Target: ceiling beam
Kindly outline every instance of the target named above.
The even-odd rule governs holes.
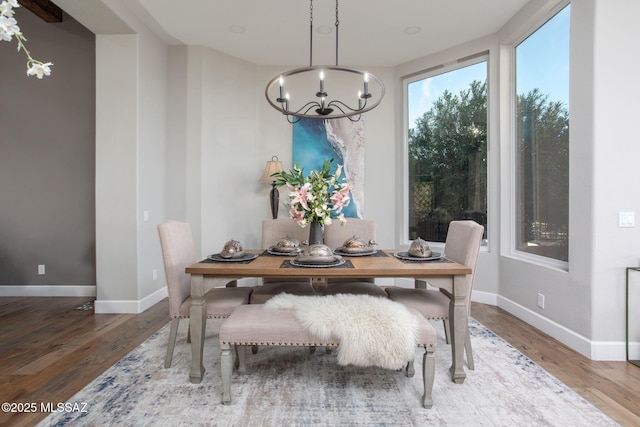
[[[26,8],[46,22],[51,23],[62,22],[62,9],[60,8],[49,0],[18,0],[21,5]]]

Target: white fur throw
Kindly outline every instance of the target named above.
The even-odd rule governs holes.
[[[303,326],[320,340],[332,338],[340,340],[336,358],[340,365],[375,366],[390,369],[401,369],[414,357],[416,345],[417,322],[415,316],[403,304],[383,298],[366,295],[339,294],[326,296],[298,296],[282,293],[268,300],[265,304],[265,309],[291,308]]]

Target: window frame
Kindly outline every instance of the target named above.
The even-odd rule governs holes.
[[[408,158],[409,150],[408,144],[409,116],[409,100],[408,87],[412,83],[485,62],[486,66],[487,108],[487,221],[489,225],[491,216],[490,210],[491,178],[490,169],[491,165],[490,152],[490,129],[491,125],[490,116],[490,53],[487,49],[478,53],[456,60],[424,69],[401,77],[403,106],[402,113],[402,196],[402,215],[400,223],[399,238],[400,246],[409,246],[411,242],[408,231],[409,227],[409,162]],[[440,251],[444,250],[444,242],[428,242],[433,249]],[[488,251],[490,238],[487,231],[487,239],[483,240],[481,251]]]
[[[509,256],[522,261],[562,271],[568,272],[571,255],[570,246],[568,250],[567,261],[530,253],[518,249],[518,218],[517,177],[518,172],[517,168],[518,164],[517,159],[518,155],[517,142],[517,127],[516,123],[517,117],[516,68],[516,50],[519,45],[541,28],[566,7],[573,3],[569,0],[564,0],[557,4],[532,24],[527,30],[522,32],[509,46],[509,100],[509,122],[510,180],[510,198],[509,211],[510,223]],[[569,146],[571,146],[571,137],[569,132]],[[568,54],[571,55],[571,41]],[[569,230],[571,229],[570,218],[569,214]],[[569,93],[571,90],[571,84],[569,80]],[[569,186],[569,199],[571,190]],[[570,105],[569,107],[569,118],[570,116]],[[571,79],[571,72],[568,77]],[[569,203],[569,210],[572,208]]]

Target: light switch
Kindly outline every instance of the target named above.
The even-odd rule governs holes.
[[[635,212],[619,212],[619,227],[626,228],[631,227],[635,227]]]

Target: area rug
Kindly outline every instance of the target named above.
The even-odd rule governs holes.
[[[190,384],[188,377],[190,366],[190,345],[185,342],[187,322],[182,322],[171,368],[165,369],[163,365],[169,329],[167,325],[71,398],[66,407],[81,409],[77,411],[53,413],[41,422],[40,426],[114,425],[125,426],[459,426],[613,426],[617,424],[568,387],[472,318],[470,324],[476,370],[468,371],[464,384],[455,384],[450,380],[451,349],[443,340],[442,322],[434,323],[439,335],[435,384],[433,388],[434,407],[426,410],[421,405],[422,383],[421,372],[422,350],[416,350],[416,375],[410,379],[400,371],[337,365],[334,354],[318,348],[313,354],[305,347],[263,347],[255,354],[247,353],[247,374],[234,373],[232,380],[232,404],[222,406],[218,335],[220,320],[208,320],[204,356],[206,372],[201,384]]]

